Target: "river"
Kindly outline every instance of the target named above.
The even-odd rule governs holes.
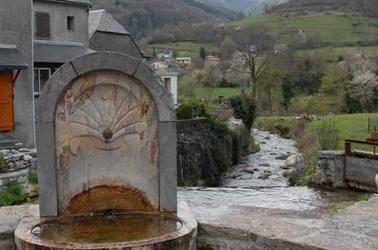
[[[336,202],[351,200],[350,194],[336,193],[322,191],[306,187],[296,187],[290,186],[287,176],[286,171],[290,171],[286,166],[286,160],[288,156],[295,155],[300,155],[299,151],[294,140],[282,138],[277,135],[264,131],[254,129],[252,133],[256,142],[260,145],[260,150],[258,153],[249,155],[243,159],[241,164],[233,167],[224,177],[221,187],[214,188],[198,187],[189,188],[191,187],[179,188],[178,196],[179,200],[184,200],[196,207],[200,205],[219,209],[225,206],[241,207],[275,208],[302,211],[320,208]]]

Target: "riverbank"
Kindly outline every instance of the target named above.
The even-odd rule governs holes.
[[[199,246],[203,249],[253,249],[261,250],[272,249],[373,249],[370,245],[376,243],[376,239],[370,235],[376,230],[370,223],[367,230],[357,235],[346,235],[348,228],[338,234],[336,230],[338,223],[348,225],[352,223],[354,228],[359,218],[358,209],[352,210],[350,215],[353,220],[339,215],[360,204],[366,204],[363,200],[371,197],[362,193],[345,191],[335,192],[329,192],[306,187],[294,187],[290,185],[287,171],[292,171],[292,167],[288,167],[288,158],[300,157],[299,151],[296,147],[296,142],[265,131],[253,130],[255,140],[260,146],[260,151],[244,158],[241,164],[234,166],[223,178],[222,186],[217,188],[179,188],[179,200],[187,201],[194,212],[200,225]],[[376,210],[378,207],[378,197],[374,196],[369,202]],[[317,243],[327,232],[329,237],[326,243]],[[378,217],[374,214],[371,219],[378,221]],[[358,245],[367,248],[352,248]],[[374,209],[370,209],[368,213],[373,213]],[[332,242],[334,240],[343,242]],[[347,241],[352,241],[342,245]]]

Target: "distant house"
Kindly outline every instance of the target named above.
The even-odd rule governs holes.
[[[105,10],[96,10],[89,12],[89,47],[96,51],[113,51],[123,53],[131,56],[138,59],[142,59],[143,53],[137,44],[132,38],[130,33]]]
[[[173,51],[168,49],[164,49],[163,51],[157,54],[157,58],[160,60],[168,60],[173,58]]]
[[[273,48],[273,52],[276,54],[284,54],[288,52],[288,46],[285,44],[277,44],[279,45],[274,45]]]
[[[216,66],[220,64],[222,60],[221,59],[221,58],[214,56],[210,55],[206,57],[205,62],[205,66]]]
[[[53,73],[63,64],[73,58],[92,52],[88,47],[88,14],[91,3],[86,0],[34,0],[33,4],[34,24],[33,45],[34,43],[34,95],[38,98],[43,87]]]
[[[154,61],[150,62],[151,67],[155,70],[165,69],[169,68],[167,61],[156,60],[158,61]]]
[[[192,58],[190,57],[177,57],[176,60],[177,64],[181,66],[187,66],[191,65],[192,61]]]
[[[176,69],[172,68],[161,68],[163,69],[156,70],[156,74],[161,78],[165,85],[168,89],[172,95],[173,100],[175,105],[179,104],[178,103],[178,79],[179,73]]]

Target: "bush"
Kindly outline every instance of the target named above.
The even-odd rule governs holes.
[[[243,90],[242,90],[241,94],[231,99],[231,106],[233,107],[234,113],[235,118],[240,119],[241,119],[246,128],[249,130],[251,129],[254,121],[255,121],[256,117],[256,107],[255,102],[252,96],[248,95],[247,96]]]
[[[29,173],[28,180],[29,184],[34,185],[38,185],[38,176],[36,171],[30,171]]]
[[[176,111],[177,119],[180,120],[190,119],[202,117],[205,118],[211,118],[212,114],[211,115],[209,104],[203,101],[196,100],[192,99],[194,100],[187,100],[183,101],[177,109]]]
[[[326,96],[320,95],[315,95],[311,96],[299,96],[294,98],[291,103],[289,108],[289,112],[293,114],[322,114],[337,113],[341,112],[339,106],[335,97]]]
[[[199,186],[203,185],[208,186],[215,186],[219,185],[222,176],[234,163],[233,140],[233,135],[224,124],[219,123],[209,120],[209,121],[198,126],[191,127],[187,125],[178,125],[178,182],[180,186]]]
[[[18,204],[24,201],[26,197],[25,196],[23,193],[21,185],[17,182],[10,182],[7,186],[3,192],[0,192],[0,206],[6,206]]]
[[[320,149],[323,150],[334,150],[337,148],[338,136],[338,130],[337,132],[335,121],[333,116],[328,116],[330,117],[323,117],[321,121],[321,125],[317,129],[317,134],[319,139]]]

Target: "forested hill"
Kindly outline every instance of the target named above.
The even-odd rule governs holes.
[[[358,12],[366,16],[374,17],[378,17],[378,0],[290,0],[288,3],[273,7],[271,10],[273,12],[280,12],[293,13],[297,12],[320,11],[339,11],[343,12],[347,11],[352,12]]]
[[[194,0],[90,0],[94,5],[93,10],[98,9],[105,9],[109,12],[135,36],[139,38],[158,29],[167,25],[173,25],[181,23],[192,23],[208,21],[209,22],[213,21],[216,22],[232,20],[238,18],[238,14],[219,6],[212,6],[201,3]]]

